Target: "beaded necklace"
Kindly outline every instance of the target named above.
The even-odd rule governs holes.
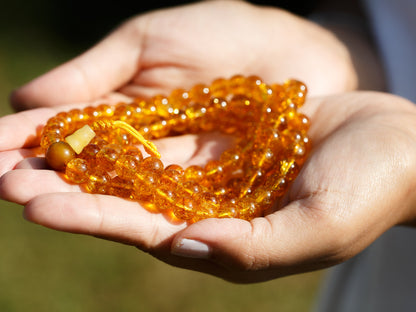
[[[217,79],[208,86],[199,84],[187,91],[179,88],[166,97],[158,95],[146,100],[136,99],[128,104],[122,103],[112,106],[106,104],[63,112],[49,119],[42,132],[41,145],[45,152],[47,162],[53,169],[65,171],[65,177],[69,182],[80,184],[85,192],[112,195],[141,202],[147,208],[171,215],[178,219],[192,222],[211,217],[251,219],[260,216],[285,194],[290,184],[296,177],[310,150],[310,144],[307,134],[310,120],[297,109],[304,104],[307,88],[302,82],[289,80],[282,84],[267,85],[257,76],[246,77],[238,75],[228,79]],[[165,167],[155,146],[150,140],[188,133],[210,132],[215,130],[235,137],[234,146],[225,150],[217,160],[211,160],[204,166],[193,165],[186,168],[174,164]],[[143,153],[139,148],[140,144],[145,148]]]

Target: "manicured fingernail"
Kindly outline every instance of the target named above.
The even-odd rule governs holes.
[[[205,259],[210,257],[211,251],[210,247],[204,243],[195,240],[189,239],[183,239],[173,246],[172,250],[172,254],[179,256],[191,258],[198,258]]]

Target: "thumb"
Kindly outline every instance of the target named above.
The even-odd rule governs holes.
[[[234,281],[243,282],[254,282],[267,280],[283,276],[322,268],[338,262],[343,256],[338,253],[342,240],[338,234],[334,223],[323,215],[294,202],[280,211],[262,218],[256,218],[249,222],[237,219],[208,219],[193,224],[178,234],[173,241],[171,251],[174,255],[191,258],[207,259],[217,264],[225,269],[224,278]]]
[[[10,99],[14,108],[20,110],[42,106],[51,106],[79,102],[88,102],[118,88],[129,81],[138,69],[142,38],[141,31],[141,19],[136,19],[121,26],[95,46],[81,55],[67,62],[26,84],[13,92]]]

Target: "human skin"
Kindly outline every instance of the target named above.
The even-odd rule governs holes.
[[[354,256],[389,228],[399,224],[413,224],[416,212],[415,184],[416,162],[416,112],[413,104],[399,97],[377,92],[345,92],[359,87],[360,76],[352,61],[353,49],[344,45],[329,32],[313,24],[280,10],[259,8],[241,2],[225,1],[204,3],[152,13],[129,21],[90,51],[27,84],[13,93],[12,102],[18,109],[37,108],[0,118],[0,197],[23,205],[25,219],[58,230],[95,236],[135,246],[172,265],[211,274],[235,282],[256,282],[330,266]],[[29,158],[37,155],[36,131],[50,117],[59,111],[73,107],[81,107],[102,101],[128,100],[135,96],[167,92],[175,87],[189,87],[198,82],[208,82],[219,76],[229,76],[236,73],[260,75],[267,82],[278,82],[292,76],[309,82],[310,96],[302,111],[311,118],[310,136],[314,146],[310,156],[288,193],[285,203],[276,211],[250,222],[236,219],[208,219],[192,224],[170,222],[164,215],[151,213],[134,202],[110,196],[81,193],[78,186],[68,184],[54,171],[44,170],[42,158]],[[228,141],[225,136],[201,135],[207,144],[197,144],[201,138],[193,134],[156,141],[164,163],[177,163],[185,166],[217,157]]]

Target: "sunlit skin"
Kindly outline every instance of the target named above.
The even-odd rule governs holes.
[[[329,266],[346,260],[360,252],[388,229],[399,224],[414,225],[416,214],[416,110],[413,104],[399,97],[376,92],[349,92],[361,84],[362,77],[352,61],[354,47],[345,45],[327,30],[278,9],[260,8],[237,1],[208,1],[189,6],[155,12],[131,19],[86,53],[19,88],[11,97],[14,107],[21,109],[37,108],[0,118],[0,194],[2,198],[23,205],[25,219],[58,230],[95,236],[135,246],[172,265],[207,273],[236,282],[255,282]],[[244,220],[211,218],[189,225],[183,222],[172,223],[165,216],[140,207],[137,203],[112,196],[86,194],[76,185],[67,183],[58,172],[44,169],[42,158],[27,158],[39,155],[37,129],[58,112],[104,102],[131,101],[133,97],[168,93],[176,87],[188,88],[197,83],[208,83],[216,77],[230,77],[236,73],[261,76],[266,82],[282,81],[293,77],[306,82],[311,94],[301,111],[310,118],[310,136],[314,148],[283,202],[280,210],[249,222]],[[192,134],[158,140],[157,147],[164,163],[178,164],[184,167],[204,163],[220,154],[229,143],[227,137],[212,133],[197,135]],[[366,83],[374,83],[381,75],[373,66],[371,56],[363,68],[367,75]],[[183,249],[190,241],[200,243],[207,248],[196,250]],[[377,88],[377,84],[368,87]]]

